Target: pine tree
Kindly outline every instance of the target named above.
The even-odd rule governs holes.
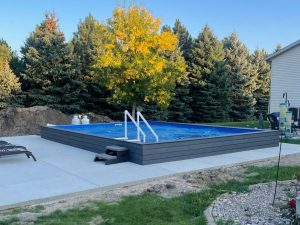
[[[178,18],[175,22],[173,29],[173,33],[177,35],[179,43],[178,42],[179,47],[182,52],[183,56],[187,63],[190,59],[190,57],[193,41],[193,40],[191,36],[185,26],[181,23],[179,19]]]
[[[81,97],[81,93],[83,89],[83,85],[80,79],[80,71],[78,67],[78,62],[72,53],[72,49],[66,44],[64,35],[60,30],[58,26],[58,21],[54,14],[48,14],[46,13],[44,21],[36,27],[35,31],[31,33],[24,46],[21,51],[24,59],[25,70],[23,75],[24,79],[28,84],[28,90],[26,90],[26,106],[45,105],[62,111],[68,113],[80,112],[83,104]]]
[[[192,114],[192,110],[190,107],[191,98],[190,96],[189,87],[190,81],[189,83],[188,77],[184,77],[176,82],[175,95],[169,106],[168,111],[168,120],[172,121],[181,122],[189,122],[190,118]],[[192,44],[192,38],[187,30],[181,23],[178,19],[177,19],[172,30],[174,34],[176,34],[178,38],[178,50],[173,54],[182,55],[187,65],[189,64]]]
[[[257,118],[261,112],[265,117],[268,112],[269,90],[270,92],[270,65],[266,62],[267,52],[261,49],[256,49],[254,53],[253,53],[251,57],[253,66],[253,70],[257,73],[256,90],[254,92],[254,96],[256,100],[255,109],[255,114]]]
[[[224,61],[224,53],[223,44],[215,36],[208,26],[206,25],[195,41],[194,47],[192,51],[191,71],[190,72],[192,104],[191,105],[193,112],[192,120],[197,122],[204,121],[206,122],[213,121],[227,120],[229,111],[230,102],[229,98],[230,84],[228,70]]]
[[[175,95],[168,108],[168,113],[167,117],[169,121],[182,122],[190,122],[190,119],[192,114],[192,110],[189,105],[191,101],[191,97],[189,95],[189,87],[188,89],[189,82],[186,78],[181,81],[177,82],[175,90]]]
[[[70,43],[73,49],[74,55],[78,58],[80,67],[80,71],[86,85],[86,91],[83,97],[85,104],[85,110],[94,112],[100,114],[107,114],[111,115],[114,111],[120,111],[120,109],[114,104],[109,103],[107,99],[109,98],[110,92],[104,85],[101,85],[93,79],[92,73],[94,73],[93,66],[98,55],[99,48],[101,48],[101,38],[103,38],[103,25],[98,22],[90,13],[84,20],[79,23],[77,32],[75,32],[72,41]]]
[[[281,44],[277,44],[277,45],[273,52],[274,53],[279,51],[283,48]]]
[[[236,33],[232,33],[231,36],[224,39],[224,44],[226,56],[226,61],[229,66],[232,85],[231,98],[232,103],[230,115],[232,120],[236,120],[237,121],[249,119],[253,116],[254,110],[255,100],[252,92],[256,89],[255,85],[255,81],[256,77],[251,64],[248,50],[244,44],[240,41]]]
[[[157,104],[152,102],[145,104],[142,105],[144,106],[140,106],[139,109],[147,119],[147,120],[162,121],[167,121],[168,119],[169,111],[169,107],[168,109],[164,107],[163,108]]]
[[[102,26],[90,13],[84,20],[79,22],[78,29],[74,34],[71,43],[74,52],[79,59],[80,69],[83,76],[89,76],[93,70],[92,66],[95,62],[97,55],[98,50],[97,50],[99,39],[101,39],[102,31]]]
[[[25,90],[27,85],[23,79],[22,75],[21,75],[24,71],[24,66],[23,59],[21,57],[20,58],[16,52],[12,52],[12,57],[10,61],[10,67],[15,75],[17,76],[21,84],[22,90]]]

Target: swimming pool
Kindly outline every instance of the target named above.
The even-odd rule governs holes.
[[[119,122],[82,125],[61,125],[46,127],[42,127],[40,135],[44,138],[99,153],[104,151],[107,145],[117,145],[129,148],[129,160],[136,163],[145,165],[155,163],[213,155],[239,151],[278,146],[278,131],[241,128],[237,128],[194,124],[174,123],[150,121],[150,125],[160,138],[158,143],[144,123],[140,123],[142,129],[146,135],[146,142],[130,142],[126,140],[120,140],[124,135],[124,123]],[[136,139],[137,135],[137,130],[133,123],[128,122],[128,139]]]
[[[150,125],[157,134],[160,142],[169,141],[173,141],[191,139],[199,138],[204,137],[212,137],[229,135],[236,134],[241,134],[257,132],[257,129],[246,129],[223,127],[215,127],[200,125],[175,123],[157,122],[151,121],[153,122],[149,122]],[[124,123],[103,123],[101,124],[77,125],[59,125],[54,127],[66,130],[86,133],[104,137],[113,138],[117,138],[124,137]],[[140,125],[142,129],[146,135],[146,143],[152,143],[156,142],[155,138],[150,131],[142,121]],[[128,122],[128,139],[136,139],[137,134],[137,130],[132,122]]]

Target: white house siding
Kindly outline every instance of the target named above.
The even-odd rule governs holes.
[[[288,98],[290,101],[292,107],[300,107],[300,45],[299,45],[273,58],[271,64],[271,81],[270,104],[270,112],[279,112],[279,105],[283,100],[282,96],[284,92],[288,92]]]

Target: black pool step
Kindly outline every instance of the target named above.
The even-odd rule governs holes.
[[[114,145],[110,146],[106,146],[106,150],[118,151],[122,152],[120,151],[128,151],[128,148],[120,146]]]
[[[104,161],[106,165],[118,163],[128,161],[128,148],[120,146],[113,145],[111,146],[106,146],[106,151],[105,153],[97,154],[95,157],[94,161]]]
[[[111,155],[104,153],[100,153],[102,154],[97,154],[96,157],[103,160],[108,160],[117,159],[117,156]],[[97,160],[95,159],[95,161],[99,161]]]

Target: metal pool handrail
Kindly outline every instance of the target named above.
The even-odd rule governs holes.
[[[129,117],[133,123],[137,128],[137,141],[140,141],[140,135],[138,134],[142,133],[143,137],[143,141],[145,144],[146,140],[146,136],[142,129],[139,126],[128,111],[126,109],[124,112],[124,119],[125,123],[124,121],[125,127],[124,125],[125,131],[125,138],[128,139],[127,121],[127,117]]]
[[[156,140],[156,142],[159,142],[159,140],[158,136],[155,131],[154,131],[150,125],[144,117],[138,110],[137,113],[137,126],[140,127],[140,117],[146,125],[154,136]],[[138,140],[139,138],[139,130],[138,132]]]

